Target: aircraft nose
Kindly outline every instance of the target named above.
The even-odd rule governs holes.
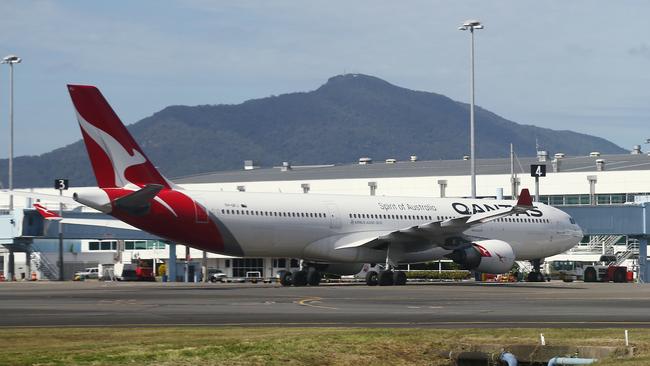
[[[584,237],[584,233],[580,226],[576,224],[576,236],[577,238],[581,238]]]

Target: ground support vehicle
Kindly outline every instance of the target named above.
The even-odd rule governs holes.
[[[224,273],[219,269],[209,269],[208,272],[208,280],[213,283],[220,282],[222,283],[227,282],[227,275]]]
[[[155,278],[153,270],[153,259],[138,259],[131,263],[116,263],[114,269],[114,275],[117,280],[122,281],[155,281]]]
[[[584,282],[610,282],[623,283],[629,281],[628,271],[626,266],[604,265],[590,265],[584,267]]]
[[[631,282],[633,279],[626,266],[621,266],[606,264],[610,258],[601,257],[601,264],[589,264],[577,261],[570,261],[566,260],[560,261],[553,261],[548,264],[549,273],[552,279],[560,279],[566,282],[571,282],[575,280],[582,280],[585,282],[614,282],[618,283]]]
[[[99,277],[99,270],[96,266],[91,268],[86,268],[82,271],[79,271],[74,274],[74,279],[76,280],[80,280],[82,281],[86,279],[98,279]]]

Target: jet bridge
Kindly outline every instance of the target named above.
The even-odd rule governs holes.
[[[34,252],[32,245],[35,239],[59,239],[59,222],[51,220],[45,220],[35,209],[12,210],[0,210],[0,244],[7,248],[9,252],[7,273],[15,274],[14,253],[23,252],[30,255]],[[132,240],[162,240],[161,238],[140,230],[126,229],[110,227],[105,225],[63,224],[62,228],[63,238],[67,240],[97,239]],[[84,212],[76,210],[63,212],[63,217],[72,219],[95,220],[99,223],[109,221],[117,221],[113,217],[97,212]]]
[[[647,283],[650,279],[650,272],[647,263],[647,257],[648,253],[647,249],[648,239],[650,235],[648,231],[650,227],[650,211],[649,213],[650,203],[645,203],[618,205],[620,206],[607,205],[597,206],[561,206],[557,207],[573,217],[586,235],[625,235],[639,240],[639,283]]]

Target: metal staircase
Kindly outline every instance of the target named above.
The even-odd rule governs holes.
[[[592,235],[588,243],[581,243],[573,248],[569,252],[572,254],[614,254],[616,245],[623,236],[621,235]]]
[[[629,239],[629,240],[626,246],[626,250],[616,253],[617,259],[612,265],[620,266],[624,262],[629,259],[636,257],[638,258],[639,252],[639,243],[638,239]]]
[[[41,279],[58,280],[59,275],[59,271],[56,265],[55,265],[48,260],[46,256],[39,252],[33,251],[30,254],[30,258],[32,267],[38,270],[42,275]]]

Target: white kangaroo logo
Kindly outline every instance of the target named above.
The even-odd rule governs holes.
[[[125,176],[125,172],[129,167],[141,164],[147,162],[146,158],[136,149],[132,149],[132,154],[127,151],[116,139],[101,129],[93,125],[87,121],[77,112],[77,117],[81,127],[102,149],[110,159],[115,177],[115,181],[116,185],[128,189],[137,190],[140,188],[135,183],[128,180]],[[171,212],[174,216],[178,217],[178,214],[173,210],[171,206],[157,196],[153,198]]]
[[[82,128],[104,151],[110,160],[112,165],[115,176],[115,184],[124,188],[129,183],[136,184],[127,180],[125,176],[126,169],[133,166],[145,163],[147,159],[137,150],[133,149],[132,154],[127,151],[116,139],[104,131],[88,122],[77,112],[78,120]]]

